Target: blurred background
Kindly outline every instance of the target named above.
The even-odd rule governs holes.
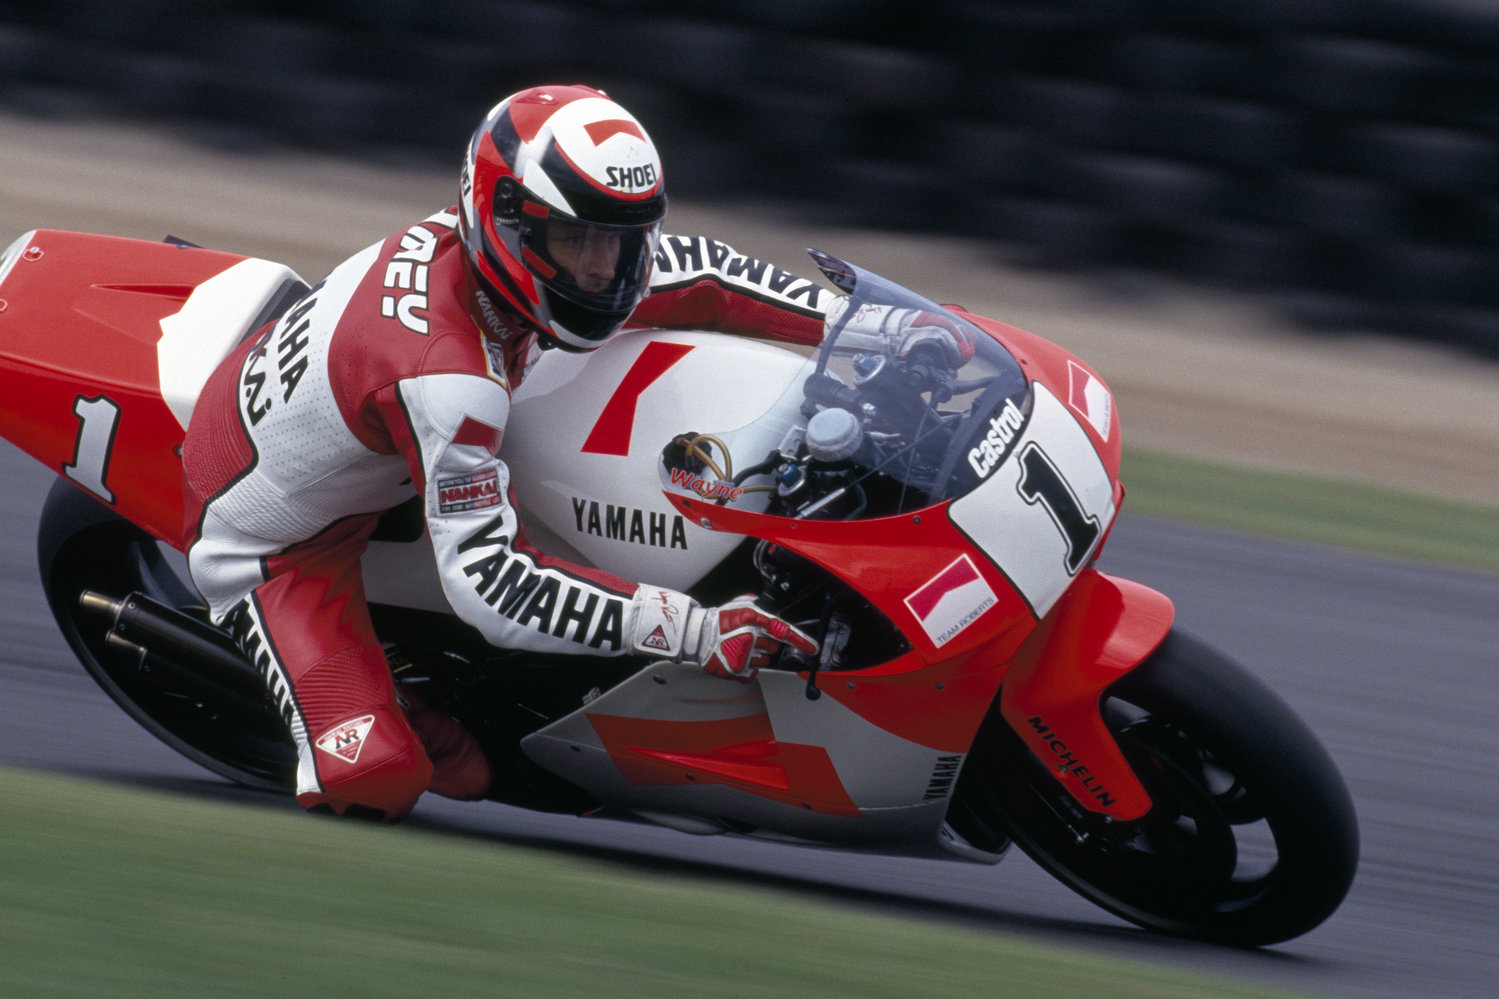
[[[77,228],[156,240],[167,234],[287,262],[312,281],[349,253],[452,203],[463,146],[480,116],[505,93],[543,81],[600,85],[641,117],[664,151],[675,232],[708,234],[805,274],[804,246],[823,246],[933,296],[1032,330],[1075,351],[1106,377],[1123,413],[1130,501],[1109,558],[1177,598],[1183,622],[1257,668],[1308,715],[1350,777],[1365,826],[1365,864],[1348,906],[1326,930],[1272,956],[1171,949],[1116,934],[1044,880],[1034,892],[1007,870],[998,902],[982,878],[837,870],[819,855],[793,881],[870,886],[1013,929],[1043,926],[1063,939],[1351,996],[1491,996],[1494,991],[1494,722],[1495,576],[1353,559],[1179,525],[1180,518],[1271,532],[1303,515],[1301,497],[1276,476],[1251,491],[1227,465],[1337,477],[1332,501],[1310,503],[1313,530],[1433,526],[1448,546],[1493,553],[1499,465],[1499,0],[200,0],[0,0],[0,246],[31,227]],[[36,601],[30,518],[51,476],[12,450],[0,456],[11,526],[0,525],[5,724],[0,726],[0,760],[179,788],[183,767],[85,684]],[[1342,491],[1350,479],[1478,505],[1411,508],[1388,492]],[[700,845],[711,864],[738,865],[739,844]]]
[[[1488,0],[874,0],[633,0],[217,0],[0,0],[0,111],[39,118],[95,117],[164,124],[226,150],[286,146],[406,166],[455,165],[472,126],[499,96],[535,82],[588,82],[606,89],[641,118],[662,148],[674,196],[769,203],[801,220],[975,238],[1006,263],[1065,271],[1156,274],[1264,296],[1293,320],[1315,330],[1374,329],[1499,356],[1499,5]]]

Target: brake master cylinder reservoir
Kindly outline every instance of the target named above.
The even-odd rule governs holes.
[[[818,411],[808,422],[805,438],[805,442],[812,459],[825,462],[840,461],[852,456],[862,443],[863,437],[862,429],[856,416],[842,408],[828,408]]]

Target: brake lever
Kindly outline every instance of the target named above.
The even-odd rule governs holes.
[[[837,669],[842,665],[843,651],[852,635],[852,628],[841,616],[835,615],[829,621],[817,659],[809,665],[806,686],[806,698],[810,701],[815,701],[823,695],[817,685],[818,673],[824,669]]]

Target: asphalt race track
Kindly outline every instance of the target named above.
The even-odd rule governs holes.
[[[1499,971],[1494,899],[1499,896],[1499,837],[1491,763],[1498,747],[1499,689],[1493,678],[1499,635],[1499,576],[1425,567],[1128,517],[1114,532],[1105,567],[1162,589],[1176,598],[1180,623],[1256,668],[1319,732],[1348,779],[1361,814],[1364,859],[1350,898],[1325,926],[1278,948],[1246,953],[1157,938],[1136,930],[1075,897],[1016,853],[992,871],[958,863],[891,859],[675,833],[653,828],[534,815],[490,804],[466,805],[428,798],[410,822],[437,835],[476,835],[604,857],[616,862],[771,885],[839,903],[913,913],[924,919],[983,927],[1084,951],[1213,971],[1328,996],[1489,998]],[[76,665],[51,620],[37,585],[33,546],[37,510],[52,476],[9,444],[0,444],[0,474],[5,502],[0,512],[0,764],[49,770],[197,796],[266,801],[188,763],[135,726]]]

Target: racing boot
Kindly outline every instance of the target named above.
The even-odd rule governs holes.
[[[438,795],[458,800],[476,800],[484,797],[492,784],[492,772],[486,756],[475,737],[455,719],[445,712],[432,708],[417,694],[413,684],[397,681],[397,695],[408,722],[417,735],[432,765],[433,771],[428,790]]]

